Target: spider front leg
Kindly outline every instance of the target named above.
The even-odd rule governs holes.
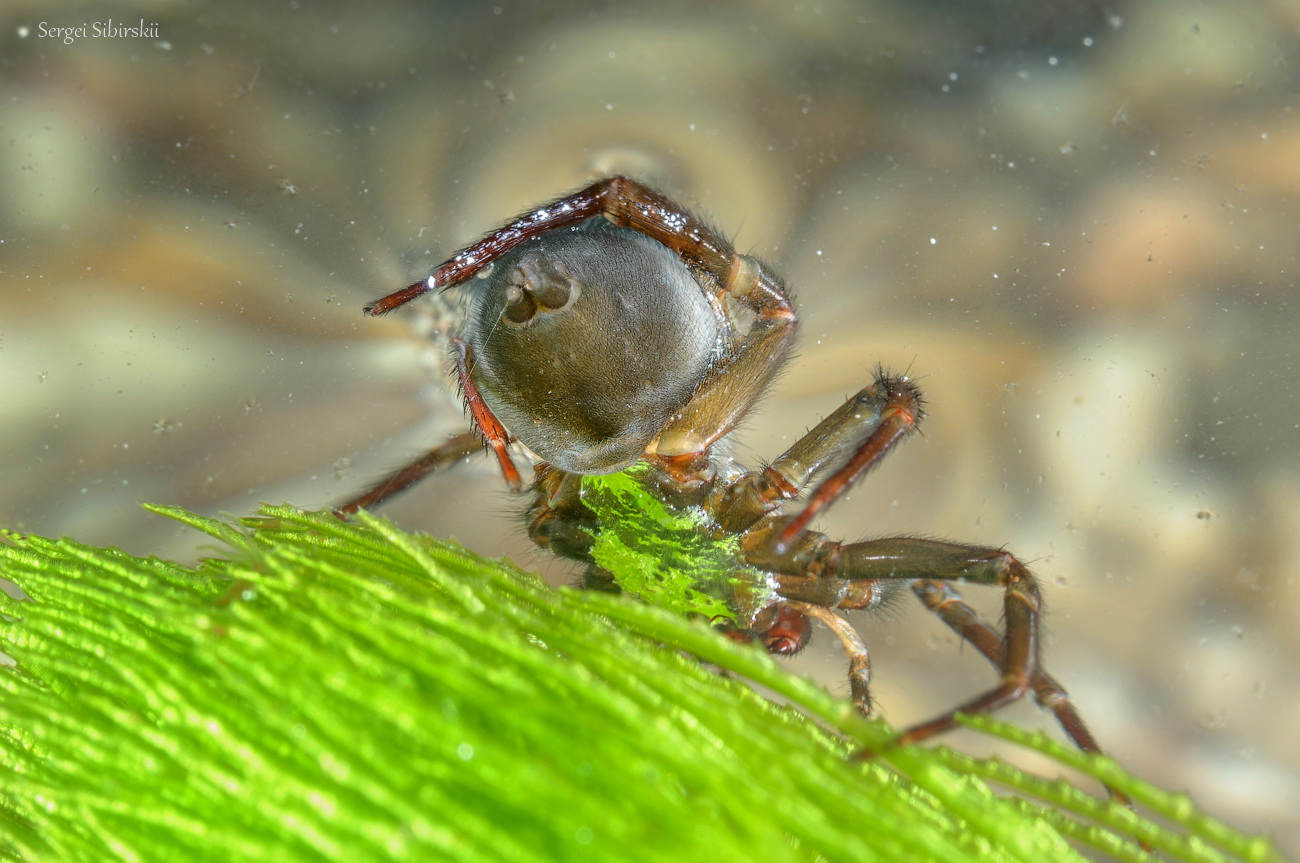
[[[843,463],[814,490],[801,513],[784,521],[779,530],[764,536],[770,547],[762,553],[782,558],[814,518],[842,495],[916,429],[924,415],[920,391],[905,377],[887,375],[878,369],[876,380],[844,403],[763,470],[743,476],[727,489],[725,499],[718,505],[717,520],[728,530],[738,532],[747,530],[784,501],[798,497],[815,473],[845,458]]]
[[[558,228],[574,225],[601,214],[612,222],[644,233],[678,254],[693,270],[753,307],[772,306],[791,311],[783,292],[753,259],[738,255],[721,235],[654,189],[627,177],[613,176],[521,215],[452,256],[425,279],[375,301],[364,309],[371,316],[381,316],[432,290],[443,290],[469,280],[507,253]]]

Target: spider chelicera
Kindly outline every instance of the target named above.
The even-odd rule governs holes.
[[[836,634],[848,659],[851,700],[863,714],[871,713],[869,657],[864,641],[838,610],[873,609],[907,589],[998,669],[1001,679],[991,690],[901,734],[898,743],[915,742],[953,727],[956,715],[991,712],[1032,692],[1080,749],[1097,753],[1098,745],[1063,688],[1040,667],[1040,588],[1024,564],[1003,549],[906,537],[843,543],[807,529],[811,522],[916,429],[923,415],[921,396],[909,378],[878,372],[875,379],[763,469],[741,470],[726,454],[729,436],[768,388],[789,354],[798,323],[786,290],[765,264],[736,250],[716,231],[659,192],[627,177],[613,176],[520,216],[452,256],[427,278],[368,305],[367,314],[382,315],[427,292],[464,285],[469,294],[465,324],[451,340],[458,379],[476,431],[457,435],[336,510],[345,515],[377,504],[488,444],[513,491],[524,485],[509,448],[516,440],[537,457],[527,529],[536,544],[588,565],[587,584],[609,588],[615,578],[595,563],[591,548],[602,527],[584,499],[584,477],[628,470],[642,488],[671,507],[702,510],[701,531],[738,538],[737,567],[763,573],[770,590],[756,595],[736,588],[726,598],[737,615],[722,627],[737,641],[758,641],[775,654],[794,654],[807,645],[814,619]],[[1002,587],[1005,634],[980,617],[953,589],[953,582]],[[821,478],[793,516],[783,506],[808,490],[814,478]]]

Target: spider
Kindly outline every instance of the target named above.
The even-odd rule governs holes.
[[[807,529],[814,519],[915,430],[923,417],[921,394],[909,378],[878,371],[871,382],[764,468],[745,471],[727,456],[730,435],[768,388],[790,353],[798,324],[789,295],[766,265],[736,250],[715,230],[661,193],[628,177],[612,176],[525,213],[453,255],[427,278],[366,306],[367,315],[381,316],[425,293],[464,285],[469,294],[464,326],[450,340],[456,373],[475,430],[451,438],[336,510],[343,516],[377,504],[486,445],[494,453],[507,484],[517,493],[524,486],[509,449],[516,440],[536,456],[527,521],[535,544],[587,565],[586,585],[617,590],[614,577],[595,562],[592,549],[602,527],[584,492],[584,477],[626,471],[645,492],[674,509],[695,508],[705,514],[698,531],[734,538],[738,567],[762,573],[768,590],[724,589],[734,619],[718,625],[738,641],[757,641],[773,654],[792,655],[809,643],[813,619],[837,635],[847,658],[851,701],[862,714],[871,714],[869,654],[864,641],[839,610],[874,609],[907,589],[999,670],[998,685],[937,717],[902,731],[896,743],[913,743],[952,728],[958,715],[992,712],[1030,693],[1081,750],[1101,751],[1064,689],[1042,668],[1039,658],[1040,588],[1024,563],[1003,549],[907,537],[844,543]],[[962,582],[1002,588],[1005,634],[967,605],[952,585]],[[784,506],[810,490],[800,510],[788,515]]]

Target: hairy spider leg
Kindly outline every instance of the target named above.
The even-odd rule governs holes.
[[[878,371],[876,380],[851,397],[764,469],[746,474],[730,486],[716,516],[720,524],[732,532],[744,531],[781,504],[800,495],[815,474],[842,459],[848,459],[818,486],[801,512],[785,521],[770,544],[771,555],[785,556],[816,515],[848,490],[914,430],[924,415],[921,394],[909,380]]]
[[[365,307],[365,312],[373,317],[383,315],[431,290],[442,290],[467,281],[493,262],[522,244],[558,228],[577,224],[596,215],[606,215],[612,222],[638,230],[663,244],[725,286],[732,272],[735,255],[727,241],[714,230],[650,187],[622,176],[612,176],[518,216],[457,253],[440,265],[425,279],[386,296]]]
[[[817,473],[847,456],[847,461],[813,493],[822,508],[864,475],[910,432],[923,415],[920,394],[910,381],[877,370],[877,379],[849,399],[762,470],[746,473],[728,486],[716,508],[715,519],[725,531],[743,534],[786,501],[797,497]],[[804,532],[811,516],[808,510],[753,532],[745,543],[747,561],[758,567],[795,574],[806,573],[811,556],[825,537]],[[860,608],[871,607],[881,600],[868,585],[863,589],[819,598],[823,604]],[[864,690],[853,698],[867,712],[870,702],[865,690],[869,675],[851,684]],[[783,652],[796,653],[808,642],[811,631],[805,628],[803,638]],[[848,641],[841,640],[853,666],[855,651]],[[762,640],[766,638],[763,621],[756,621],[754,629]],[[899,423],[901,416],[912,420],[905,429]],[[869,453],[870,463],[863,464],[863,453]],[[790,609],[789,616],[802,616],[798,610]],[[826,623],[824,614],[817,617]],[[826,624],[837,631],[837,625]]]
[[[783,598],[816,602],[824,599],[828,589],[847,597],[840,607],[864,607],[862,589],[875,583],[906,584],[925,582],[961,582],[1002,588],[1006,634],[991,658],[1001,672],[1001,681],[993,688],[946,713],[903,731],[898,742],[913,743],[954,727],[956,714],[989,713],[1023,697],[1033,686],[1051,681],[1038,672],[1040,593],[1036,580],[1019,560],[1004,550],[908,537],[889,538],[844,544],[821,536],[801,548],[798,557],[816,561],[814,574],[799,566],[800,560],[788,560],[783,568],[786,574],[777,576],[777,591]],[[1076,728],[1066,724],[1065,730],[1082,750],[1095,751],[1096,743],[1088,733],[1075,738]],[[954,628],[962,623],[959,610],[950,618],[937,613]],[[990,647],[984,634],[978,633],[972,642],[977,648]],[[862,586],[855,593],[843,581]]]
[[[507,431],[484,401],[474,381],[471,370],[473,354],[469,347],[462,339],[452,337],[451,341],[456,357],[457,374],[463,395],[475,426],[479,431],[484,441],[493,451],[496,456],[507,484],[512,491],[519,492],[522,487],[520,475],[509,454],[508,447],[510,439]]]
[[[912,590],[928,608],[956,633],[982,653],[996,667],[1001,668],[1004,661],[1004,642],[1000,633],[965,602],[959,593],[948,584],[934,580],[922,580],[912,585]],[[1042,708],[1053,713],[1062,729],[1081,751],[1102,754],[1101,748],[1064,688],[1040,667],[1031,682],[1035,700]],[[1106,785],[1109,796],[1118,803],[1132,809],[1133,805],[1129,797],[1121,791]],[[900,742],[906,742],[906,732]]]
[[[432,290],[443,290],[467,281],[502,256],[526,242],[555,229],[579,223],[602,212],[601,201],[614,177],[600,182],[548,205],[520,215],[455,254],[436,268],[427,278],[379,299],[364,308],[365,313],[372,316],[381,316]]]
[[[653,447],[656,454],[668,457],[705,452],[722,438],[729,434],[764,394],[788,358],[798,323],[785,290],[760,262],[751,257],[732,253],[730,269],[722,291],[753,312],[756,317],[730,357],[719,363],[699,385],[689,401],[666,425]]]
[[[391,499],[433,473],[481,451],[482,441],[479,435],[467,430],[430,449],[415,460],[396,471],[377,483],[361,495],[333,508],[334,512],[341,517],[354,514],[361,509],[371,509]]]
[[[823,606],[815,616],[839,636],[849,661],[854,702],[870,708],[860,667],[865,664],[865,650],[856,634],[846,639],[840,615],[824,607],[867,608],[877,606],[885,593],[909,582],[921,600],[945,622],[987,656],[1002,674],[1001,684],[952,711],[903,732],[899,742],[915,742],[952,727],[957,713],[991,712],[1033,690],[1037,703],[1053,713],[1067,735],[1082,751],[1101,751],[1062,687],[1038,667],[1038,619],[1041,603],[1038,585],[1025,566],[1003,550],[903,537],[843,545],[805,529],[812,516],[845,492],[916,428],[923,415],[921,396],[911,381],[879,372],[876,380],[844,403],[763,470],[744,475],[729,488],[716,516],[729,531],[754,529],[744,547],[750,563],[778,573],[779,593],[799,612]],[[968,607],[945,581],[962,581],[1004,588],[1005,639]],[[848,459],[814,490],[805,509],[791,518],[771,517],[771,525],[758,523],[783,501],[797,497],[817,472],[844,458]]]
[[[838,637],[849,664],[848,680],[850,685],[850,696],[855,707],[863,714],[869,716],[872,711],[870,692],[871,671],[868,648],[860,635],[848,621],[828,607],[795,600],[788,600],[779,604],[801,614],[818,620]]]
[[[809,497],[802,511],[784,524],[773,540],[774,552],[783,553],[820,513],[842,496],[868,472],[880,463],[891,450],[914,431],[923,417],[919,392],[907,379],[896,377],[882,377],[865,389],[845,408],[826,419],[840,423],[840,428],[830,427],[821,432],[834,443],[834,436],[849,437],[856,428],[871,427],[871,432],[865,436],[845,464],[823,481]],[[790,463],[779,460],[772,466],[791,477]]]
[[[464,341],[454,337],[451,341],[456,354],[457,372],[465,399],[478,431],[463,432],[432,448],[413,461],[381,480],[362,494],[334,508],[334,512],[341,517],[353,514],[360,509],[374,508],[403,492],[427,476],[480,450],[485,442],[493,450],[501,464],[503,474],[513,491],[520,491],[522,484],[518,471],[509,456],[507,448],[510,442],[508,434],[483,402],[467,369],[473,357]]]
[[[1002,635],[967,604],[958,592],[946,583],[936,580],[923,580],[911,585],[913,591],[928,609],[935,614],[958,635],[977,649],[996,667],[1002,668],[1004,661],[1004,643]],[[1069,699],[1068,694],[1052,677],[1040,669],[1031,680],[1036,702],[1043,708],[1052,712],[1065,732],[1082,751],[1099,752],[1100,746]]]

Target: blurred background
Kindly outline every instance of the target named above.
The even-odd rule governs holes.
[[[0,20],[0,526],[191,559],[203,550],[195,536],[139,509],[147,501],[241,515],[267,500],[316,507],[341,500],[465,424],[434,342],[432,305],[380,320],[362,318],[361,304],[420,278],[457,247],[526,207],[616,170],[651,180],[786,275],[804,320],[799,354],[739,440],[742,459],[771,458],[867,381],[876,362],[914,375],[930,399],[927,426],[821,524],[849,540],[906,532],[1008,547],[1036,567],[1049,597],[1047,659],[1110,752],[1143,777],[1190,794],[1211,812],[1300,854],[1300,416],[1296,237],[1300,226],[1300,4],[1291,1],[795,2],[203,3],[49,4],[9,0]],[[872,647],[880,709],[896,725],[921,720],[992,684],[992,671],[916,605],[857,620]],[[485,460],[427,481],[385,511],[404,526],[453,537],[564,582],[572,573],[531,550],[496,470]],[[836,642],[825,635],[792,668],[846,692]],[[1050,718],[1026,704],[1007,714],[1028,727],[1051,727]],[[971,734],[946,741],[982,753],[992,744]],[[102,35],[110,22],[144,35]]]

